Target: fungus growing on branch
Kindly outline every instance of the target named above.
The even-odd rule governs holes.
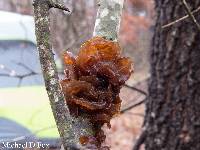
[[[62,89],[65,95],[66,101],[70,110],[71,115],[77,117],[81,114],[83,114],[88,118],[89,118],[94,127],[96,132],[94,137],[83,137],[80,139],[80,143],[84,143],[86,145],[90,145],[92,143],[98,147],[101,147],[101,143],[106,139],[101,128],[105,123],[109,127],[111,127],[110,122],[111,118],[116,115],[120,113],[121,100],[119,96],[120,90],[122,86],[125,82],[130,76],[133,71],[132,64],[129,58],[121,57],[121,50],[119,44],[116,42],[110,41],[100,37],[95,37],[85,42],[83,45],[82,45],[78,54],[75,58],[70,52],[64,52],[64,61],[66,68],[64,71],[65,75],[65,79],[61,80]],[[91,138],[95,140],[91,143]]]

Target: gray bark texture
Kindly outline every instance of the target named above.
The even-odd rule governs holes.
[[[144,127],[146,132],[145,145],[146,150],[200,150],[200,43],[199,45],[200,37],[200,33],[190,18],[162,30],[162,26],[176,19],[180,18],[186,15],[185,9],[180,0],[155,0],[155,5],[157,16],[154,33],[154,37],[152,41],[152,47],[150,55],[151,59],[151,77],[149,85],[149,98],[146,104],[146,113]],[[191,10],[194,10],[200,6],[200,0],[191,0],[187,2]],[[195,14],[196,21],[200,22],[200,14]]]
[[[35,33],[36,33],[38,47],[37,48],[39,52],[40,61],[46,88],[49,98],[53,113],[63,144],[66,149],[72,149],[77,146],[76,145],[78,142],[75,131],[72,124],[73,120],[73,119],[70,115],[68,108],[65,102],[65,99],[63,94],[59,83],[58,74],[56,70],[56,65],[53,57],[53,53],[51,44],[49,42],[50,37],[49,10],[52,7],[56,6],[51,3],[47,0],[35,0],[33,6],[34,4],[35,23],[36,29]]]
[[[120,25],[121,18],[123,6],[124,0],[100,0],[99,5],[98,3],[99,7],[97,14],[96,23],[95,21],[95,26],[93,34],[93,36],[97,36],[104,37],[108,40],[116,41],[118,40],[118,36]]]

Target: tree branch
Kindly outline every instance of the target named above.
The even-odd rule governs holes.
[[[195,18],[192,13],[188,5],[187,4],[186,0],[182,0],[182,2],[184,6],[186,11],[193,22],[196,26],[199,31],[200,31],[200,26]]]
[[[144,142],[146,138],[147,131],[144,129],[142,129],[142,131],[140,135],[136,141],[136,143],[134,145],[133,150],[139,150],[141,146]]]
[[[66,5],[61,4],[58,2],[54,0],[49,0],[49,4],[50,8],[56,8],[69,12],[71,11],[66,7],[64,6]]]
[[[121,114],[125,113],[125,112],[130,110],[136,107],[141,105],[142,104],[146,101],[146,98],[128,107],[121,110]]]
[[[18,73],[14,70],[8,68],[2,64],[0,64],[0,69],[2,69],[6,71],[7,72],[9,73],[0,73],[0,77],[10,77],[19,79],[17,86],[19,87],[20,86],[23,79],[30,76],[38,75],[40,74],[36,72],[30,68],[26,65],[22,63],[15,63],[18,65],[22,67],[28,71],[29,71],[29,73],[21,74],[16,74]]]
[[[95,26],[93,34],[93,36],[99,36],[104,37],[109,40],[117,41],[118,37],[122,12],[124,0],[100,0],[99,7],[97,14],[96,23],[95,21]]]
[[[147,93],[144,91],[133,86],[129,86],[128,84],[125,84],[125,87],[129,88],[142,94],[146,96],[147,96]]]
[[[49,9],[52,7],[58,7],[58,4],[54,4],[52,0],[35,0],[33,4],[34,8],[35,20],[35,28],[36,26],[35,32],[37,40],[37,46],[39,53],[40,61],[46,88],[50,102],[54,117],[65,149],[73,149],[78,146],[78,140],[76,136],[77,135],[75,130],[73,127],[73,121],[76,122],[76,120],[70,116],[69,110],[65,102],[64,94],[62,92],[61,87],[59,83],[58,72],[57,74],[56,66],[53,55],[52,46],[49,41],[50,37],[50,32],[49,13]]]
[[[190,16],[189,15],[185,15],[187,16],[184,16],[178,19],[167,24],[162,26],[162,29],[169,27],[173,25],[186,19]],[[200,11],[200,7],[199,7],[190,13],[194,14]]]

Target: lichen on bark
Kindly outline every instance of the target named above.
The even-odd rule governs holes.
[[[50,102],[52,110],[58,129],[59,132],[63,142],[64,147],[67,149],[73,149],[73,147],[77,147],[78,139],[77,141],[76,133],[73,127],[72,121],[74,121],[74,119],[69,115],[69,111],[67,106],[66,105],[63,93],[62,94],[61,88],[59,83],[58,74],[56,69],[56,65],[53,57],[53,53],[51,44],[49,42],[50,35],[49,22],[49,9],[51,8],[50,3],[54,1],[42,0],[35,0],[33,6],[34,6],[35,22],[35,32],[37,40],[37,48],[39,52],[40,61],[44,79],[46,88]]]
[[[99,7],[99,11],[98,9],[97,16],[95,26],[93,34],[93,36],[97,36],[104,37],[108,40],[116,41],[118,40],[118,36],[120,24],[124,0],[100,0]]]

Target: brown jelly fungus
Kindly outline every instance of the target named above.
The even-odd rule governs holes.
[[[99,143],[104,141],[105,137],[100,128],[105,122],[109,128],[110,126],[110,121],[112,117],[120,113],[121,100],[119,96],[120,90],[122,86],[125,82],[130,76],[133,71],[132,67],[132,63],[129,58],[123,57],[121,55],[121,50],[119,44],[116,42],[110,41],[100,37],[94,37],[84,43],[81,47],[79,52],[77,56],[75,56],[69,52],[64,53],[65,74],[65,78],[61,82],[62,89],[65,95],[66,101],[69,107],[71,115],[78,116],[82,113],[87,114],[88,117],[93,125],[99,127],[95,137]],[[80,138],[80,141],[83,145],[88,143],[89,138],[84,136]]]

